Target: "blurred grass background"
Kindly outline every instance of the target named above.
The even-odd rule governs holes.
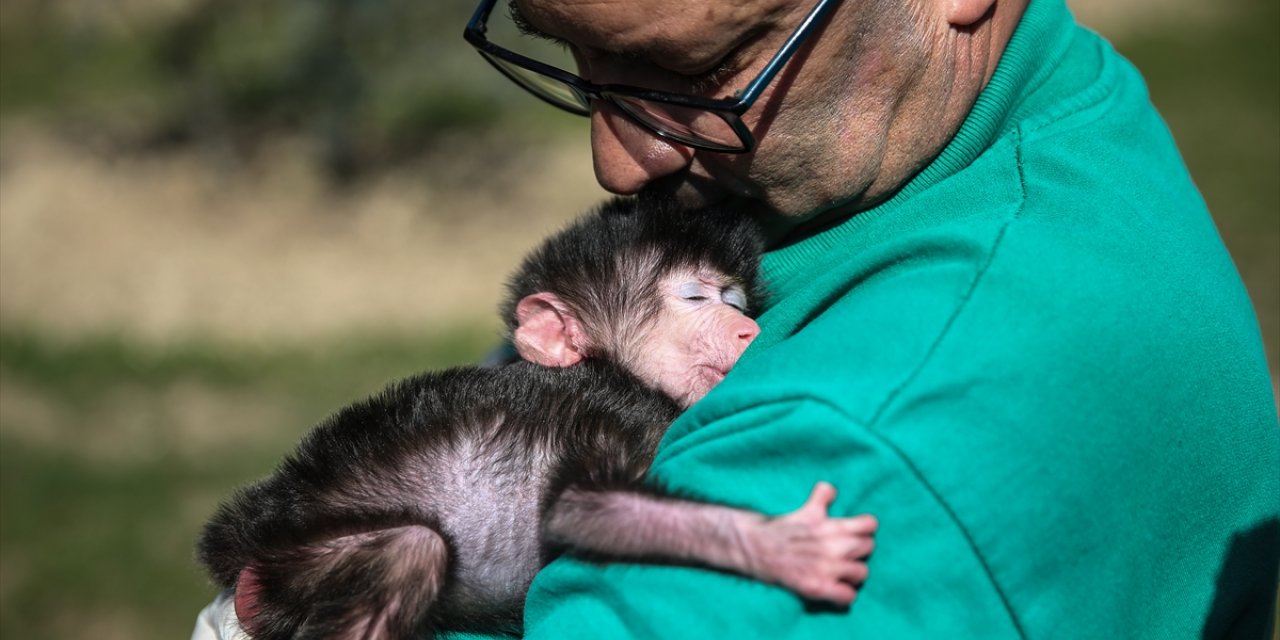
[[[0,638],[152,640],[185,636],[213,591],[190,560],[197,527],[230,487],[263,474],[302,432],[333,409],[414,370],[473,361],[497,339],[494,307],[503,277],[526,247],[602,195],[592,178],[583,121],[543,108],[498,77],[459,38],[473,2],[388,0],[4,0],[0,5]],[[1080,20],[1102,31],[1144,71],[1251,291],[1263,328],[1273,373],[1280,356],[1280,8],[1271,0],[1212,5],[1181,0],[1076,0]]]

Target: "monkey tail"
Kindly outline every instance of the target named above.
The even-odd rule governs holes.
[[[408,525],[321,540],[263,558],[240,571],[235,588],[235,609],[242,626],[255,639],[318,638],[352,640],[395,640],[412,638],[430,628],[432,606],[443,589],[449,560],[448,546],[435,529],[420,525]]]

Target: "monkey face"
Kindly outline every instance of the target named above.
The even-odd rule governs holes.
[[[660,313],[647,326],[633,351],[626,359],[628,368],[645,381],[686,407],[693,404],[719,383],[759,332],[757,323],[745,315],[746,295],[742,288],[725,276],[711,270],[669,274],[659,285],[662,302]]]

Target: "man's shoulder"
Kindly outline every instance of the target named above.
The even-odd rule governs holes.
[[[1197,397],[1202,408],[1236,402],[1241,407],[1264,407],[1270,403],[1270,388],[1254,314],[1241,282],[1202,205],[1171,202],[1168,195],[1128,191],[1114,182],[1091,202],[1071,197],[1066,187],[1052,198],[1043,192],[1010,199],[966,220],[923,227],[832,258],[806,281],[788,283],[787,293],[760,319],[765,332],[727,383],[829,400],[865,424],[882,418],[891,403],[925,398],[984,411],[983,394],[1006,396],[1004,413],[1011,418],[1045,421],[1047,408],[1060,412],[1062,421],[1079,422],[1072,409],[1084,405],[1115,410],[1098,416],[1119,423],[1133,412],[1152,421],[1162,412],[1141,409]],[[1187,420],[1232,417],[1195,412],[1186,415]],[[1206,371],[1233,384],[1202,383]]]

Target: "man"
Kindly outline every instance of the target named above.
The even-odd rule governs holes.
[[[766,223],[776,245],[763,264],[773,301],[759,320],[763,333],[725,381],[673,425],[651,473],[654,480],[691,497],[781,514],[820,479],[840,487],[835,513],[872,512],[882,522],[870,577],[848,610],[813,606],[780,589],[712,571],[560,559],[539,574],[527,601],[526,634],[533,638],[752,637],[1002,638],[1260,637],[1273,608],[1280,522],[1280,429],[1254,315],[1234,267],[1137,72],[1097,36],[1075,25],[1061,0],[621,0],[515,0],[515,15],[526,31],[567,43],[579,64],[575,74],[520,57],[484,38],[494,0],[486,1],[468,28],[468,38],[500,71],[548,102],[590,117],[596,175],[604,188],[625,194],[676,196],[691,206],[728,199]]]

